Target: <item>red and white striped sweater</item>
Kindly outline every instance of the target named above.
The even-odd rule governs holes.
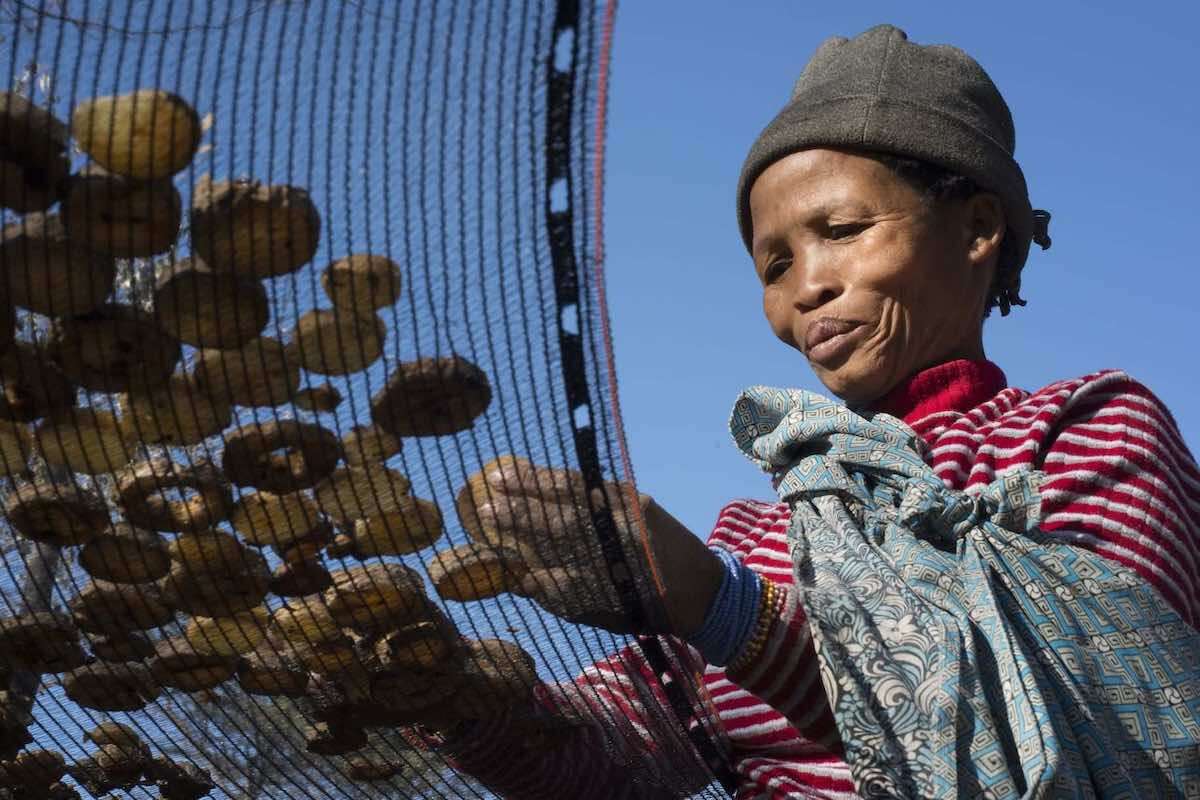
[[[1169,412],[1147,389],[1122,372],[1108,371],[1053,384],[1033,394],[1007,387],[1003,373],[990,362],[955,361],[922,372],[884,398],[878,409],[902,418],[929,444],[929,464],[950,488],[971,491],[1012,470],[1033,466],[1047,473],[1042,489],[1041,529],[1132,567],[1158,590],[1193,626],[1200,615],[1200,473]],[[803,610],[790,594],[786,614],[776,622],[763,657],[744,675],[709,666],[703,678],[733,753],[740,786],[737,798],[850,798],[856,796],[820,680]],[[499,718],[453,748],[459,765],[504,797],[528,799],[670,797],[635,780],[628,761],[602,746],[600,733],[583,729],[554,741],[554,747],[516,741]],[[629,753],[655,751],[654,715],[646,714],[640,696],[650,672],[636,648],[629,648],[589,668],[572,685],[545,687],[548,706],[556,695],[569,695],[596,708],[597,719],[628,718]],[[708,543],[730,551],[764,577],[790,588],[793,578],[785,540],[789,517],[787,505],[744,500],[723,507]]]

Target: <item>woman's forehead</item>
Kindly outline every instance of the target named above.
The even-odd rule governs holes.
[[[811,149],[789,155],[768,166],[751,187],[749,207],[758,227],[759,220],[767,224],[778,215],[815,214],[831,212],[875,212],[881,207],[908,203],[920,199],[909,186],[884,165],[872,158],[837,150]]]

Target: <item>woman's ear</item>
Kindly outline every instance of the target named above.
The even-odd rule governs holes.
[[[966,201],[963,218],[968,228],[968,258],[974,265],[985,265],[996,261],[1006,229],[1006,217],[1003,206],[998,196],[989,192],[977,192]]]

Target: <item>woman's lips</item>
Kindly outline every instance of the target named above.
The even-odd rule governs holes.
[[[819,319],[809,326],[805,339],[805,354],[810,362],[825,366],[844,357],[854,347],[857,338],[854,334],[863,327],[863,323],[826,317]]]

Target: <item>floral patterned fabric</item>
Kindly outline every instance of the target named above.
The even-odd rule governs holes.
[[[1050,539],[1037,530],[1039,472],[1010,473],[977,493],[949,490],[924,462],[925,442],[899,420],[881,413],[867,419],[813,392],[755,387],[741,393],[729,425],[738,447],[773,476],[778,494],[793,507],[789,542],[795,576],[817,645],[821,674],[859,793],[865,797],[1109,798],[1200,797],[1200,636],[1137,574],[1093,553]]]

